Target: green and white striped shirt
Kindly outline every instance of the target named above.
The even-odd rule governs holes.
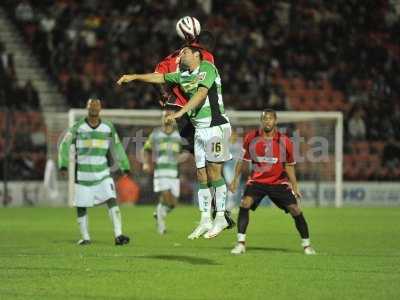
[[[203,104],[188,113],[189,116],[195,128],[205,128],[217,126],[230,122],[225,113],[222,95],[222,85],[220,76],[216,67],[210,62],[203,60],[198,67],[192,72],[188,71],[176,72],[164,74],[164,78],[167,83],[178,84],[187,98],[190,99],[197,91],[200,86],[206,87],[208,90],[208,94]]]
[[[76,176],[75,181],[80,184],[88,186],[94,185],[99,183],[105,179],[110,177],[110,170],[109,165],[110,151],[112,150],[113,158],[118,162],[119,168],[123,171],[130,171],[130,164],[113,124],[110,122],[101,120],[98,126],[94,128],[89,125],[85,117],[74,124],[68,131],[60,144],[59,151],[58,165],[60,169],[64,168],[68,168],[69,162],[69,156],[70,146],[74,144],[76,151],[76,155],[75,160],[76,164],[76,168],[75,172]]]
[[[176,130],[169,134],[165,133],[162,128],[154,129],[147,140],[144,145],[144,150],[153,152],[154,155],[155,165],[154,177],[157,178],[175,178],[179,176],[178,167],[178,157],[181,151],[181,145],[182,141],[179,134]]]

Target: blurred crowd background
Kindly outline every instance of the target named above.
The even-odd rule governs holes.
[[[136,72],[152,72],[157,62],[182,45],[175,32],[175,23],[183,15],[197,16],[205,30],[211,31],[216,36],[215,59],[223,81],[225,107],[229,109],[242,110],[260,110],[269,106],[277,110],[308,111],[343,111],[345,118],[345,142],[344,171],[345,180],[400,180],[400,2],[392,0],[334,0],[263,1],[209,0],[202,1],[154,0],[119,1],[101,0],[35,0],[25,1],[3,0],[1,4],[49,76],[67,100],[69,107],[83,107],[89,96],[97,96],[103,99],[106,108],[125,108],[129,109],[158,108],[157,93],[151,85],[139,84],[121,89],[115,83],[120,74]],[[34,86],[28,80],[23,86],[17,85],[12,54],[0,42],[0,107],[8,109],[14,125],[9,132],[1,121],[0,149],[4,151],[5,143],[10,147],[11,163],[16,171],[8,175],[10,179],[42,179],[46,157],[46,128],[41,112],[40,100]],[[4,119],[5,109],[0,111],[0,120]]]

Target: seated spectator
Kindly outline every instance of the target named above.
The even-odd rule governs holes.
[[[28,23],[34,21],[34,12],[32,7],[28,0],[23,0],[16,6],[15,11],[15,16],[17,20],[18,21],[22,23]]]
[[[355,111],[353,116],[349,119],[348,126],[348,130],[349,136],[351,140],[364,140],[366,137],[366,125],[364,119],[364,115],[365,115],[364,111],[360,108]]]
[[[368,102],[369,98],[368,92],[364,89],[362,87],[360,81],[356,78],[354,78],[351,82],[351,84],[348,90],[348,98],[350,103],[358,105],[365,104]]]
[[[284,94],[277,89],[278,88],[273,88],[270,93],[268,102],[268,106],[273,109],[277,111],[281,111],[286,110],[286,107],[285,98]]]
[[[27,110],[38,110],[39,108],[39,98],[37,90],[34,87],[30,79],[26,83],[24,88],[23,91],[25,98],[25,106]]]
[[[33,149],[38,150],[45,150],[46,148],[46,135],[44,129],[40,124],[35,124],[37,125],[33,128],[32,129],[31,137]]]
[[[382,157],[382,166],[391,169],[398,169],[400,166],[400,142],[397,141],[394,137],[390,137],[387,143],[385,144]]]
[[[14,139],[14,149],[16,152],[31,151],[32,149],[32,141],[30,129],[28,124],[24,123],[20,124],[18,124]]]
[[[35,179],[37,178],[38,171],[35,168],[35,163],[32,157],[32,153],[30,152],[21,152],[23,153],[13,154],[12,157],[11,164],[12,162],[12,167],[8,168],[12,171],[11,173],[12,178],[16,178],[24,180]]]

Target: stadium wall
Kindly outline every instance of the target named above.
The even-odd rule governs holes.
[[[10,181],[8,185],[9,202],[6,204],[9,206],[67,206],[67,182],[58,182],[58,191],[52,191],[40,181]],[[377,206],[400,205],[400,184],[389,182],[384,183],[364,182],[344,182],[343,189],[343,200],[344,206]],[[326,183],[322,182],[318,184],[314,182],[300,182],[304,205],[310,206],[318,203],[322,206],[334,206],[335,192],[335,187],[334,183]],[[0,199],[4,199],[4,185],[0,186]]]

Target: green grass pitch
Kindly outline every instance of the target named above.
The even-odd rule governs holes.
[[[236,239],[236,230],[227,231],[213,240],[202,239],[190,241],[186,238],[193,228],[198,217],[198,211],[192,207],[179,207],[168,216],[168,233],[164,236],[157,235],[152,215],[153,207],[122,207],[124,231],[134,240],[127,246],[119,247],[113,246],[112,227],[105,207],[89,208],[89,223],[93,244],[85,247],[74,245],[79,236],[74,208],[0,208],[0,299],[230,299],[385,299],[400,299],[400,208],[304,208],[310,228],[312,241],[319,255],[313,257],[303,255],[292,219],[275,208],[261,208],[250,215],[247,253],[242,256],[233,256],[229,253]]]

